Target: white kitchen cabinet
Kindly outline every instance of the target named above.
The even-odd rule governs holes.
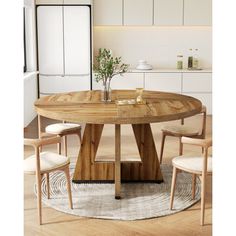
[[[184,3],[184,25],[211,25],[212,23],[212,0],[185,0]]]
[[[206,106],[207,110],[207,114],[212,114],[212,94],[210,93],[184,93],[182,94],[197,98],[198,99],[202,102],[202,104]]]
[[[183,23],[183,1],[185,0],[154,0],[154,25],[182,25]]]
[[[55,5],[59,4],[57,5],[62,4],[92,4],[92,0],[36,0],[36,5],[44,4],[45,5],[54,5],[55,3]]]
[[[114,78],[112,78],[111,85],[111,89],[130,89],[143,88],[144,86],[144,77],[143,73],[124,73],[121,77],[121,75],[114,76]]]
[[[38,39],[38,50],[39,70],[41,74],[45,74],[49,75],[54,74],[64,74],[63,65],[64,61],[63,56],[63,19],[62,14],[63,16],[63,10],[62,6],[39,6],[37,9],[37,17]]]
[[[65,74],[70,75],[90,75],[90,10],[88,6],[65,6],[64,9],[64,44],[65,50],[64,48],[65,58]]]
[[[38,43],[39,65],[39,71],[41,75],[88,75],[90,72],[90,10],[88,6],[39,6],[37,10],[38,28]]]
[[[78,91],[89,90],[90,86],[90,76],[45,76],[41,75],[39,76],[40,88],[40,93],[43,94],[51,94],[65,92]]]
[[[50,94],[64,92],[86,90],[90,90],[90,64],[91,66],[90,57],[90,8],[87,6],[40,6],[37,8],[38,26],[38,45],[39,67],[39,86],[40,94]]]
[[[181,93],[181,73],[145,73],[145,90],[155,90],[159,91],[172,92]]]
[[[123,0],[94,0],[94,6],[93,4],[94,14],[94,25],[122,25],[123,9]]]
[[[114,76],[111,81],[111,89],[130,89],[143,88],[144,86],[144,74],[142,73],[124,73],[121,77],[121,75]],[[92,80],[93,86],[93,90],[98,90],[102,89],[102,83],[101,81],[97,83],[93,77],[93,82]]]
[[[153,0],[124,0],[124,25],[152,25],[153,23]]]
[[[36,5],[43,4],[63,4],[63,0],[36,0]]]
[[[211,92],[212,90],[212,73],[183,73],[183,92]]]
[[[93,3],[94,0],[64,0],[63,3],[66,4],[82,4],[80,5],[85,4],[83,5],[89,4],[89,5]]]

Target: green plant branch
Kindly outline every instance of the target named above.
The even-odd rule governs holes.
[[[93,66],[95,77],[96,82],[102,81],[104,85],[108,82],[110,83],[111,79],[116,75],[121,75],[126,72],[128,71],[128,69],[129,65],[127,64],[121,63],[121,57],[115,57],[115,59],[112,55],[111,50],[107,49],[104,49],[100,48],[98,54],[95,58],[96,59],[96,63]]]

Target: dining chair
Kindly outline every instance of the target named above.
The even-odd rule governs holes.
[[[64,155],[67,156],[67,135],[74,135],[72,134],[78,135],[80,142],[81,145],[81,125],[79,124],[71,123],[67,123],[64,121],[61,123],[57,123],[46,126],[45,131],[46,132],[42,132],[41,125],[41,117],[42,116],[38,115],[38,130],[39,138],[56,135],[62,137],[63,137],[64,145]],[[61,143],[58,143],[58,153],[61,154]]]
[[[180,156],[173,158],[172,163],[173,167],[173,171],[171,189],[170,204],[170,208],[172,211],[173,205],[175,188],[176,184],[177,173],[180,171],[184,171],[192,174],[192,199],[196,198],[195,197],[196,176],[199,175],[201,180],[201,216],[200,225],[204,225],[205,206],[206,184],[206,179],[207,175],[211,175],[212,173],[212,157],[208,156],[208,150],[212,145],[212,139],[198,139],[186,137],[182,137],[181,140],[182,144],[188,144],[193,145],[200,146],[204,149],[204,153],[203,156],[196,156],[192,157],[186,156]]]
[[[160,160],[160,164],[162,163],[164,148],[164,147],[166,136],[170,136],[179,138],[179,155],[182,155],[183,153],[183,146],[181,142],[181,139],[183,136],[188,137],[196,138],[200,139],[204,139],[206,134],[206,107],[204,106],[202,106],[202,110],[201,110],[200,114],[202,114],[202,124],[200,128],[198,127],[189,126],[184,124],[184,119],[181,119],[181,124],[177,125],[172,125],[164,126],[162,129],[162,139],[161,143]]]
[[[73,208],[70,178],[69,167],[70,161],[68,157],[60,155],[56,153],[50,152],[40,152],[40,147],[45,145],[56,144],[61,142],[61,137],[48,137],[50,138],[38,139],[24,139],[24,145],[31,146],[35,148],[35,154],[28,157],[24,160],[24,174],[31,174],[36,175],[37,191],[37,200],[38,210],[39,224],[42,225],[42,200],[41,185],[43,176],[47,177],[46,178],[47,194],[48,200],[50,197],[50,183],[49,174],[55,171],[59,171],[59,170],[64,172],[66,177],[68,194],[69,198],[69,205],[72,210]]]

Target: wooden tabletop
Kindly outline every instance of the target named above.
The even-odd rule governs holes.
[[[101,102],[101,90],[95,90],[91,91],[86,91],[63,93],[42,97],[35,102],[35,107],[38,114],[52,119],[63,120],[70,122],[74,122],[96,124],[140,124],[175,120],[195,115],[201,111],[202,103],[197,99],[192,97],[174,93],[170,93],[155,91],[143,91],[143,98],[146,104],[122,105],[117,105],[115,101],[125,99],[134,99],[136,96],[136,90],[112,90],[112,102],[108,103]]]

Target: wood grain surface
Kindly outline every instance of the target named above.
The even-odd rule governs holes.
[[[123,99],[135,99],[136,94],[136,90],[112,90],[112,102],[108,103],[101,102],[101,90],[95,90],[93,91],[86,91],[63,93],[42,97],[35,102],[35,107],[38,114],[49,118],[71,122],[87,123],[94,124],[141,124],[166,121],[175,120],[192,116],[200,112],[202,105],[198,99],[192,97],[179,94],[154,91],[143,91],[143,98],[146,104],[122,105],[117,105],[115,101]]]

